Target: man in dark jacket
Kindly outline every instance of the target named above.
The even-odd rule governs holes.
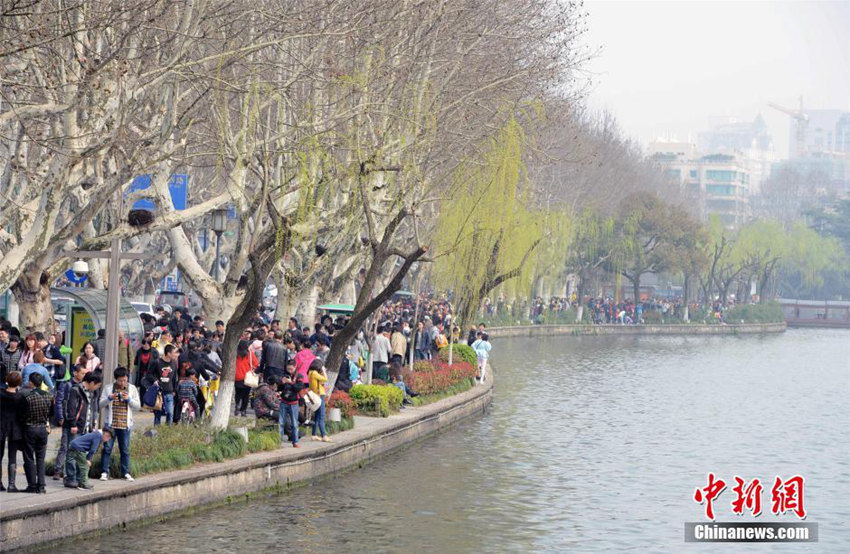
[[[21,409],[19,419],[23,426],[24,446],[24,468],[28,485],[24,492],[33,493],[46,493],[45,472],[45,460],[48,437],[48,424],[50,416],[51,396],[41,389],[43,379],[41,374],[33,372],[29,377],[29,383],[31,390],[24,395],[20,405]]]
[[[97,332],[97,337],[93,344],[95,348],[95,355],[99,357],[102,361],[105,357],[105,336],[106,332],[105,329],[99,329]]]
[[[67,429],[64,424],[65,420],[65,409],[71,396],[73,387],[78,385],[82,385],[82,381],[87,372],[84,365],[75,365],[71,380],[59,382],[57,386],[54,408],[54,416],[62,433],[61,439],[54,471],[54,480],[60,479],[63,475],[64,465],[66,458],[68,446],[72,438],[69,426]]]
[[[100,387],[102,378],[100,374],[91,372],[84,375],[82,382],[78,383],[72,387],[66,400],[64,407],[63,438],[65,434],[64,430],[68,430],[69,443],[78,435],[87,433],[94,428],[95,418],[97,414],[92,403],[92,397],[95,397],[97,392]],[[95,401],[95,405],[100,404]]]
[[[12,334],[9,338],[9,342],[5,349],[0,352],[0,387],[5,388],[5,377],[8,372],[14,371],[18,371],[18,364],[23,351],[19,348],[20,341],[20,337]]]
[[[189,323],[182,316],[181,308],[175,308],[173,316],[169,322],[168,326],[173,336],[181,335],[185,335],[185,334],[189,327]]]
[[[258,372],[264,375],[267,381],[271,376],[282,377],[289,357],[287,349],[283,344],[283,332],[279,330],[274,333],[274,339],[265,343],[262,351],[260,364]]]

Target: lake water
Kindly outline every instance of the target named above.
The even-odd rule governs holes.
[[[295,551],[312,552],[682,552],[779,552],[822,551],[845,552],[850,548],[850,420],[850,330],[790,330],[782,335],[709,337],[566,337],[494,339],[492,361],[497,373],[494,401],[489,413],[391,455],[363,469],[337,475],[282,495],[212,510],[139,529],[73,542],[65,552],[225,552]],[[685,521],[705,521],[704,508],[693,501],[694,489],[705,486],[709,470],[732,484],[735,475],[765,483],[760,521],[797,521],[796,516],[777,517],[770,512],[770,489],[775,476],[804,475],[807,520],[819,523],[819,544],[704,545],[683,543]],[[715,504],[718,521],[733,521],[731,484]]]

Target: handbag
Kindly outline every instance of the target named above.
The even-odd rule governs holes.
[[[245,374],[244,383],[247,387],[253,388],[257,388],[259,385],[259,378],[258,374],[253,371],[249,371]]]
[[[151,407],[155,406],[160,390],[158,382],[155,382],[153,386],[149,387],[146,391],[142,399],[142,403],[144,407]]]
[[[163,405],[163,396],[161,391],[157,391],[157,394],[156,399],[152,408],[153,411],[158,412],[162,411]]]
[[[303,398],[306,406],[310,412],[316,412],[321,406],[322,401],[320,396],[311,390],[306,392]]]

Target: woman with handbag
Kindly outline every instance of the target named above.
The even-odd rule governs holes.
[[[159,354],[157,350],[152,347],[152,338],[144,338],[140,348],[136,353],[135,358],[133,363],[136,370],[135,375],[135,384],[141,397],[145,397],[145,391],[154,384],[159,366]]]
[[[315,395],[319,397],[320,401],[318,407],[313,415],[312,438],[315,441],[332,442],[326,433],[325,424],[325,389],[324,385],[328,380],[324,366],[320,359],[318,358],[311,363],[308,374],[309,384],[309,388],[308,395]]]
[[[235,411],[234,415],[245,417],[248,405],[251,388],[252,383],[255,387],[258,383],[257,375],[253,371],[259,366],[259,362],[256,356],[249,348],[250,342],[243,340],[238,343],[237,352],[235,383]]]

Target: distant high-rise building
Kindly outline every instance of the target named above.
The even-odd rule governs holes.
[[[802,131],[797,131],[799,123],[793,119],[790,120],[790,136],[794,137],[800,132],[802,148],[799,149],[797,140],[790,140],[789,159],[794,159],[806,157],[823,157],[823,155],[850,155],[850,111],[834,109],[806,109],[802,111],[806,117]]]
[[[751,171],[746,159],[739,152],[735,154],[714,154],[698,156],[695,145],[686,143],[656,142],[650,145],[650,154],[655,163],[664,171],[665,175],[685,192],[691,203],[693,210],[703,221],[707,221],[710,215],[716,214],[727,228],[738,228],[751,218],[749,202],[750,195]]]
[[[737,151],[742,152],[749,150],[774,151],[773,140],[760,113],[752,122],[740,122],[730,118],[726,121],[718,123],[711,130],[699,133],[698,144],[701,151],[722,154],[731,154]]]
[[[789,169],[794,171],[804,179],[820,178],[827,182],[825,194],[850,195],[850,111],[835,109],[804,109],[797,110],[803,117],[790,118],[790,133],[789,160],[776,164],[774,171]]]
[[[721,121],[717,121],[711,129],[699,134],[698,143],[699,151],[705,155],[723,154],[734,156],[746,165],[750,178],[750,194],[758,194],[762,183],[770,176],[772,163],[776,160],[773,139],[762,117],[759,113],[753,121],[738,121],[732,118],[727,118]]]

